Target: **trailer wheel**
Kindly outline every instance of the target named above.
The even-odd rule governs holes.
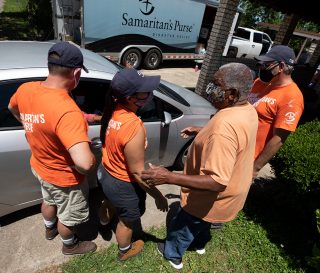
[[[152,49],[148,51],[144,59],[144,67],[147,69],[157,69],[159,66],[162,60],[162,55],[160,51],[156,49]]]
[[[136,69],[141,65],[142,60],[142,56],[141,52],[137,49],[131,48],[133,49],[128,49],[124,54],[122,58],[122,63],[124,66],[128,66],[128,65]]]

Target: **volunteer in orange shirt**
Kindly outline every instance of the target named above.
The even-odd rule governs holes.
[[[210,228],[212,223],[223,223],[233,220],[244,205],[252,180],[253,160],[258,122],[257,114],[253,106],[247,102],[247,96],[252,86],[253,81],[251,71],[246,65],[238,63],[230,63],[220,67],[213,77],[213,81],[207,87],[207,98],[218,110],[206,125],[198,132],[189,149],[184,169],[184,174],[173,173],[164,168],[152,166],[142,173],[142,178],[148,185],[173,184],[181,186],[181,208],[171,222],[165,243],[158,243],[158,250],[176,270],[183,268],[182,257],[186,250],[191,246],[195,248],[198,254],[205,254],[205,244],[210,240]],[[189,135],[189,130],[183,130],[182,135]]]
[[[27,140],[32,153],[30,161],[32,172],[40,181],[43,199],[41,210],[44,219],[46,240],[53,240],[59,232],[63,242],[62,253],[66,255],[80,254],[96,251],[96,244],[90,241],[79,241],[74,234],[74,227],[89,220],[88,191],[88,185],[84,180],[84,176],[95,166],[95,159],[90,150],[87,132],[87,124],[81,111],[70,96],[70,92],[76,87],[80,79],[81,69],[88,71],[83,65],[83,55],[77,47],[67,42],[61,42],[53,45],[48,51],[48,64],[49,74],[45,81],[23,83],[11,98],[8,108],[19,121],[23,124]]]
[[[160,76],[144,76],[141,72],[131,68],[126,68],[116,73],[111,82],[110,93],[106,97],[106,102],[101,124],[101,132],[100,137],[103,143],[102,154],[102,163],[99,167],[98,172],[98,178],[104,193],[115,209],[119,218],[119,221],[116,228],[116,237],[119,249],[118,258],[120,261],[124,261],[131,257],[141,253],[144,243],[141,239],[131,243],[134,222],[139,221],[145,210],[146,192],[152,196],[155,200],[157,208],[163,211],[167,211],[168,205],[166,198],[154,187],[149,187],[141,180],[141,173],[144,169],[144,153],[147,146],[146,130],[143,123],[135,112],[149,102],[152,98],[153,94],[153,90],[159,86],[160,80]]]
[[[255,160],[253,173],[253,177],[256,177],[261,168],[266,165],[269,160],[274,156],[281,147],[291,132],[294,132],[298,124],[304,108],[304,103],[303,96],[299,88],[291,77],[295,62],[295,56],[294,52],[290,47],[282,45],[276,45],[269,52],[262,56],[257,57],[259,70],[259,76],[254,82],[252,90],[248,98],[249,102],[252,103],[258,113],[259,121],[255,154]]]

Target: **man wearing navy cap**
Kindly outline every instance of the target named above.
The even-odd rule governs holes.
[[[304,103],[302,94],[299,88],[293,80],[291,74],[294,69],[295,61],[295,54],[292,48],[284,45],[275,45],[269,52],[264,55],[256,57],[257,63],[259,70],[259,76],[254,82],[251,93],[248,98],[249,102],[253,104],[257,111],[259,119],[259,123],[257,135],[253,176],[255,178],[262,167],[264,167],[267,163],[277,152],[281,147],[291,132],[294,132],[298,124],[304,108]]]
[[[67,42],[61,42],[53,45],[48,52],[48,64],[49,74],[44,81],[23,83],[11,98],[8,108],[23,125],[32,154],[30,162],[32,172],[39,181],[41,185],[43,200],[41,209],[45,227],[45,238],[52,241],[59,233],[63,242],[62,253],[66,255],[82,254],[96,250],[96,244],[90,241],[79,241],[74,234],[74,227],[89,220],[88,194],[88,185],[84,178],[93,168],[95,164],[95,158],[90,149],[86,122],[81,111],[70,96],[70,92],[78,85],[82,69],[88,73],[87,69],[83,64],[83,55],[77,47]]]

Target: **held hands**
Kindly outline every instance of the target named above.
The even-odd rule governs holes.
[[[160,193],[159,197],[155,198],[155,203],[158,210],[159,208],[159,210],[164,212],[168,211],[168,202],[166,198],[161,194]]]
[[[142,171],[141,177],[144,182],[149,186],[153,186],[165,184],[167,183],[167,179],[166,177],[170,172],[166,169],[163,167],[159,166],[155,166],[150,163],[149,164],[149,169]]]
[[[181,130],[180,135],[182,138],[188,138],[189,136],[193,136],[197,135],[202,128],[203,127],[199,127],[191,126],[192,127],[183,128],[185,129]]]

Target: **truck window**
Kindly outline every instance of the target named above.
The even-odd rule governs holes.
[[[253,38],[253,42],[262,44],[262,33],[259,33],[255,32]]]
[[[235,36],[248,40],[250,40],[250,32],[246,30],[239,28],[235,31],[234,37]]]

